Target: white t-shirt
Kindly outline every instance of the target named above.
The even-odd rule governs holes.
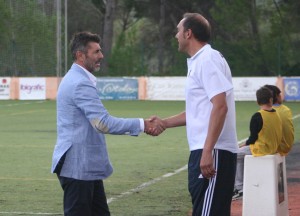
[[[207,135],[209,122],[212,106],[211,99],[218,94],[226,92],[226,98],[228,109],[223,128],[215,146],[215,149],[227,150],[231,152],[236,153],[238,149],[236,130],[235,105],[233,91],[233,87],[230,68],[222,54],[215,50],[208,44],[203,47],[193,56],[187,59],[188,71],[186,87],[186,123],[187,135],[190,151],[198,149],[203,149]]]

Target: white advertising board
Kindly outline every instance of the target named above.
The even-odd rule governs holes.
[[[185,91],[186,77],[151,77],[147,78],[147,100],[185,100]]]
[[[19,99],[22,100],[42,100],[46,99],[46,79],[44,78],[20,78],[19,81]]]
[[[234,92],[235,100],[238,101],[256,101],[256,91],[261,87],[267,84],[272,85],[276,85],[277,77],[235,77],[231,80],[233,80]]]
[[[11,78],[5,77],[1,77],[0,80],[0,100],[9,100],[10,98],[10,86]]]
[[[185,91],[186,77],[148,77],[147,80],[147,100],[185,100]],[[233,81],[235,100],[238,101],[256,101],[256,91],[265,84],[276,85],[277,77],[233,77],[232,80]]]

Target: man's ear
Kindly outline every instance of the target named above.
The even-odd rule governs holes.
[[[191,29],[187,29],[186,32],[186,38],[191,38],[192,34],[193,34]]]
[[[79,51],[76,51],[76,59],[79,61],[83,61],[85,57],[85,54],[81,51],[77,50]]]

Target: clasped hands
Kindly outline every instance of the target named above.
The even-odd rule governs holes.
[[[161,134],[166,128],[166,126],[163,120],[156,116],[152,116],[148,119],[145,119],[144,122],[145,125],[144,132],[148,134],[148,135],[157,136]]]

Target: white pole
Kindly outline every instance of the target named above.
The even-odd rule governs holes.
[[[65,64],[64,73],[66,73],[68,68],[68,0],[65,0],[65,29],[64,27],[65,35]]]
[[[56,73],[57,71],[58,85],[61,75],[61,0],[56,0],[57,17],[56,34],[56,44],[57,58]]]

